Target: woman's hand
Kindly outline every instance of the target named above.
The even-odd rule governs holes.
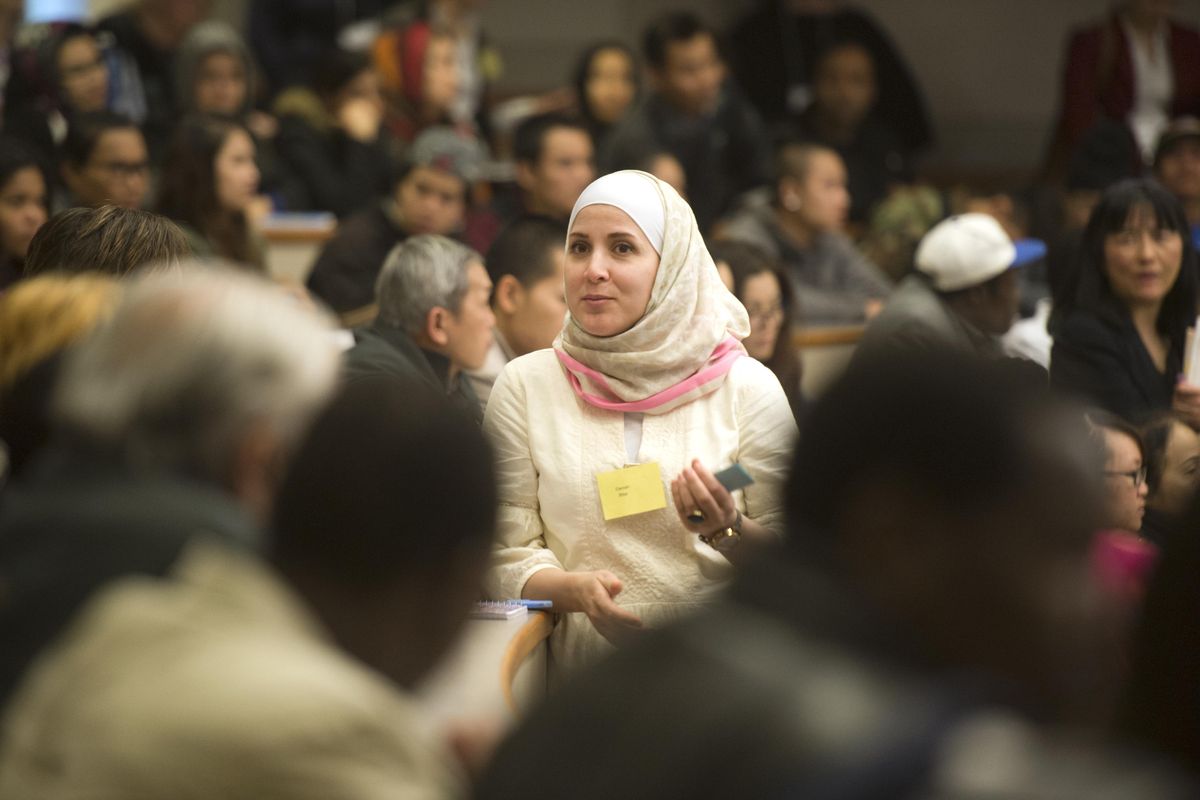
[[[613,644],[619,644],[644,626],[641,619],[618,605],[614,599],[623,589],[621,581],[612,573],[605,570],[582,572],[572,572],[555,569],[547,569],[535,573],[526,583],[521,593],[524,599],[547,599],[553,601],[553,611],[566,613],[577,612],[585,613],[598,632]]]
[[[383,118],[383,113],[379,105],[365,98],[354,98],[345,102],[337,111],[337,118],[338,124],[351,138],[364,143],[371,143],[378,138]]]
[[[1200,386],[1189,383],[1181,378],[1175,387],[1172,404],[1172,409],[1186,422],[1193,428],[1200,430]]]
[[[678,515],[687,529],[702,536],[709,536],[735,524],[739,515],[732,495],[699,460],[694,460],[671,482],[671,492]],[[703,520],[698,522],[688,516],[697,511],[703,513]]]

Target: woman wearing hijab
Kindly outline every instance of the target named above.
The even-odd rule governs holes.
[[[558,674],[590,660],[634,630],[668,621],[704,602],[730,573],[731,565],[758,545],[768,543],[781,531],[782,488],[795,428],[785,393],[771,371],[746,355],[741,340],[750,332],[746,311],[724,286],[701,237],[691,208],[665,183],[642,171],[621,171],[595,180],[580,196],[570,218],[565,261],[565,291],[569,313],[555,346],[511,361],[494,386],[484,423],[496,449],[500,497],[499,542],[487,589],[492,596],[551,600],[561,616],[551,640],[552,669]],[[731,494],[713,476],[736,461],[755,482]]]

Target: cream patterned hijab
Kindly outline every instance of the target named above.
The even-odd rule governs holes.
[[[691,208],[670,186],[645,172],[629,170],[605,175],[591,184],[577,202],[571,216],[572,223],[581,208],[598,203],[612,205],[630,215],[660,252],[660,262],[647,308],[641,319],[625,332],[609,337],[596,337],[583,330],[569,314],[554,347],[578,396],[593,406],[612,410],[662,414],[719,388],[735,360],[746,353],[740,342],[750,331],[748,315],[741,303],[725,288],[701,236]]]

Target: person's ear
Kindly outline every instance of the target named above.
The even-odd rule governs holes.
[[[282,477],[284,466],[283,451],[278,437],[269,424],[260,421],[249,428],[236,444],[231,459],[229,477],[229,488],[236,498],[260,520],[265,521],[268,517],[275,494]]]
[[[800,182],[793,178],[785,177],[780,180],[778,191],[780,205],[786,210],[794,212],[799,210],[802,206],[802,195]]]
[[[450,313],[445,307],[436,306],[427,313],[425,324],[425,333],[428,340],[437,347],[444,348],[448,346],[450,337],[447,329]]]
[[[494,290],[494,306],[497,311],[510,316],[516,314],[523,305],[525,290],[518,279],[510,274],[501,276]]]
[[[515,167],[515,179],[518,186],[522,189],[531,192],[536,180],[532,164],[524,161],[517,161]]]

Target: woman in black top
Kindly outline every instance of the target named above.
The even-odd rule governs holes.
[[[1136,424],[1158,411],[1173,408],[1194,427],[1200,427],[1200,388],[1185,383],[1180,379],[1187,331],[1196,318],[1198,282],[1197,260],[1182,207],[1176,199],[1153,180],[1135,179],[1116,183],[1106,191],[1089,219],[1078,260],[1056,298],[1051,328],[1054,336],[1050,373],[1052,383]]]

